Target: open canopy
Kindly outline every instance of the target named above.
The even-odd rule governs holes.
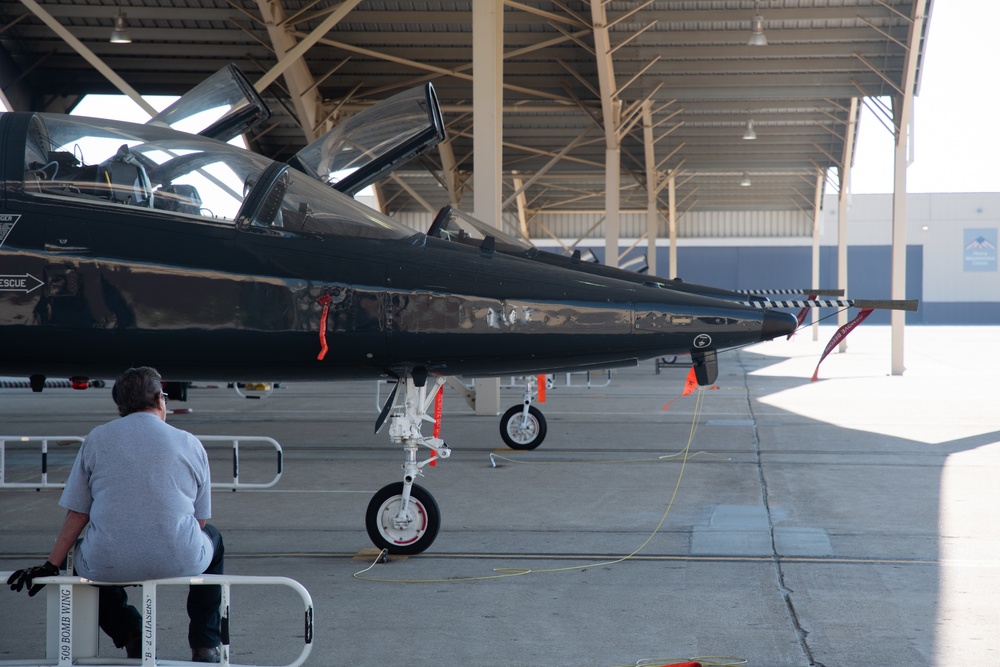
[[[27,119],[24,150],[24,191],[30,195],[74,200],[81,206],[139,207],[154,215],[160,213],[265,227],[276,233],[332,235],[378,238],[403,238],[414,235],[414,231],[340,193],[317,180],[257,154],[205,137],[162,127],[80,117],[45,114],[9,114]]]

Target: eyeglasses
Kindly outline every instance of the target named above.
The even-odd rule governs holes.
[[[161,395],[165,402],[166,401],[168,400],[168,394],[165,392],[161,392]]]

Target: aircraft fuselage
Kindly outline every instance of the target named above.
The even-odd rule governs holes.
[[[159,167],[147,159],[151,192],[121,201],[90,183],[61,182],[25,154],[30,114],[0,115],[6,188],[0,215],[0,281],[0,332],[4,349],[0,374],[112,377],[131,364],[153,365],[166,377],[190,380],[310,379],[399,377],[410,372],[476,376],[533,373],[627,365],[655,356],[731,348],[787,334],[795,327],[790,315],[574,271],[436,239],[403,228],[304,175],[256,156],[249,164],[260,173],[247,175],[242,199],[229,187],[239,209],[228,218],[214,213],[168,210],[169,186],[183,168],[204,174],[210,161],[180,149],[187,136],[157,127],[149,139],[138,126],[129,126],[133,153],[163,160]],[[42,158],[67,162],[64,145],[55,142]],[[192,136],[199,150],[212,151],[217,142]],[[328,350],[320,360],[322,328]],[[47,118],[51,132],[59,123]]]

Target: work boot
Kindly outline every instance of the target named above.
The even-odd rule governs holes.
[[[221,652],[220,647],[200,647],[192,649],[192,662],[211,663],[219,663],[221,660]]]
[[[142,658],[142,643],[141,634],[136,634],[127,640],[123,646],[126,651],[127,658]]]

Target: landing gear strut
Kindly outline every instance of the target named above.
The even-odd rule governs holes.
[[[426,412],[433,402],[438,388],[446,382],[444,377],[437,377],[429,393],[425,382],[417,383],[412,374],[400,379],[389,398],[376,426],[376,433],[388,416],[390,437],[393,443],[402,445],[404,453],[403,481],[389,484],[378,491],[370,501],[366,514],[366,529],[374,545],[393,554],[417,554],[427,549],[436,537],[440,526],[440,512],[436,502],[429,492],[414,483],[416,477],[423,475],[422,468],[439,458],[447,458],[452,453],[442,439],[422,437],[421,428],[423,421],[434,421]],[[427,460],[417,462],[417,452],[420,445],[434,452]],[[404,391],[398,396],[401,386]]]
[[[511,448],[517,450],[529,450],[538,447],[545,438],[547,431],[547,423],[541,411],[531,405],[537,393],[538,376],[526,376],[525,381],[522,404],[510,408],[503,415],[500,421],[500,434],[503,441]],[[546,376],[541,376],[544,383]]]

